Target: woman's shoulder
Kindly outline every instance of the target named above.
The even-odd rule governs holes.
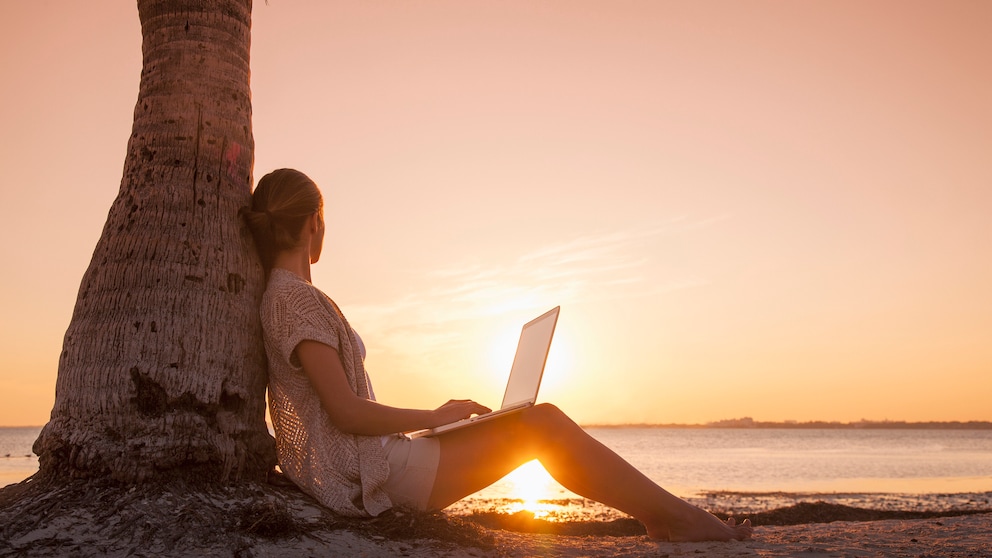
[[[311,294],[319,290],[309,282],[290,271],[279,268],[271,269],[267,282],[265,294],[270,295],[282,296],[294,294]]]
[[[330,304],[330,299],[315,286],[291,272],[277,268],[272,270],[263,296],[261,309],[263,313],[279,310],[283,312],[290,309],[300,312],[306,312],[321,309],[327,309]]]
[[[280,270],[270,276],[259,312],[262,328],[265,333],[267,341],[288,358],[293,352],[297,344],[303,340],[315,340],[337,349],[339,345],[337,337],[344,327],[329,298],[321,291],[308,282],[289,272]]]

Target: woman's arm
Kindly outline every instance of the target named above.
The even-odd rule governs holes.
[[[352,391],[336,350],[326,344],[307,340],[297,345],[296,352],[307,375],[332,423],[343,432],[362,435],[381,435],[429,428],[468,418],[472,415],[489,412],[488,408],[469,400],[453,400],[434,410],[416,410],[391,407],[360,397]]]

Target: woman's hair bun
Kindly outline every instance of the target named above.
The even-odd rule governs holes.
[[[294,247],[299,241],[302,228],[307,218],[323,209],[322,197],[315,183],[302,172],[291,169],[278,169],[267,174],[260,179],[252,195],[251,207],[243,207],[239,212],[250,228],[266,269],[270,269],[276,255],[280,251]]]

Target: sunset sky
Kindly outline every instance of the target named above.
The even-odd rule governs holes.
[[[992,420],[992,1],[495,1],[339,2],[256,0],[253,12],[252,71],[256,179],[275,167],[296,167],[314,177],[326,196],[329,237],[313,281],[339,303],[370,349],[367,362],[379,400],[396,406],[435,407],[451,397],[498,405],[521,323],[556,305],[563,307],[540,400],[555,402],[581,423],[694,423],[746,416],[761,420]],[[141,67],[140,30],[134,2],[6,1],[0,24],[0,198],[3,202],[0,289],[0,425],[44,425],[53,404],[58,356],[82,275],[119,187]]]

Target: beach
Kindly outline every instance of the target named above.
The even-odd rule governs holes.
[[[850,557],[858,556],[955,557],[992,557],[992,455],[991,432],[733,431],[634,429],[595,429],[593,434],[661,481],[670,478],[674,493],[721,517],[749,518],[756,527],[752,540],[726,543],[667,543],[648,540],[640,523],[616,511],[568,492],[535,467],[525,467],[497,484],[436,514],[391,512],[370,520],[349,520],[334,516],[292,487],[264,487],[247,491],[232,488],[205,494],[183,486],[118,494],[113,487],[102,493],[84,487],[77,505],[71,507],[72,497],[46,496],[51,502],[37,501],[29,513],[0,510],[0,556],[104,555],[312,556],[755,556]],[[38,466],[29,449],[38,429],[0,429],[5,450],[0,455],[0,472],[20,487]],[[156,514],[177,517],[181,530],[154,526]],[[57,521],[47,519],[54,510],[61,514]],[[723,469],[734,474],[715,475]]]
[[[748,541],[676,543],[649,540],[638,522],[592,502],[556,502],[563,512],[540,519],[526,509],[507,514],[508,501],[467,504],[431,514],[391,510],[373,519],[350,519],[336,516],[288,484],[202,489],[179,483],[139,490],[82,482],[68,489],[40,492],[16,511],[2,504],[18,490],[32,490],[30,480],[0,492],[0,556],[191,556],[283,557],[298,556],[408,556],[489,557],[512,556],[703,556],[726,557],[756,556],[847,557],[863,556],[934,557],[992,557],[992,509],[987,505],[992,494],[922,496],[920,504],[936,510],[865,509],[811,498],[831,496],[774,494],[776,501],[794,500],[793,505],[739,515],[755,522],[754,536]],[[733,501],[734,495],[721,495],[723,502]]]
[[[739,514],[738,518],[750,518],[756,526],[753,538],[747,541],[723,543],[667,543],[648,540],[634,520],[623,520],[622,515],[594,503],[572,504],[565,525],[556,529],[529,518],[527,512],[518,512],[522,517],[515,520],[505,514],[472,512],[456,507],[450,513],[459,513],[493,527],[496,540],[496,555],[577,557],[582,556],[793,556],[814,557],[899,556],[913,557],[940,556],[992,557],[992,493],[955,494],[899,495],[837,494],[775,494],[711,494],[709,500],[742,510],[752,506],[763,511]],[[723,517],[730,515],[706,504],[706,498],[696,502]],[[524,533],[498,528],[501,526],[538,532]],[[507,508],[508,503],[499,501],[493,508]],[[539,533],[548,530],[575,534]],[[838,502],[858,503],[863,508]]]
[[[583,556],[654,556],[767,557],[799,556],[809,558],[872,556],[911,557],[992,557],[992,513],[968,517],[954,517],[937,520],[894,520],[863,522],[849,522],[845,521],[787,526],[757,526],[753,537],[750,541],[722,543],[656,543],[643,538],[619,537],[574,537],[502,535],[498,538],[507,552],[503,555],[576,557]]]
[[[992,514],[934,520],[855,522],[839,522],[780,527],[757,527],[753,538],[747,541],[687,543],[654,542],[644,537],[529,535],[510,532],[493,532],[492,548],[452,545],[426,540],[395,541],[368,539],[352,533],[339,533],[324,539],[298,539],[291,541],[265,543],[251,549],[253,556],[284,557],[308,555],[400,556],[423,557],[435,556],[462,557],[536,556],[574,558],[589,556],[640,557],[663,557],[686,556],[722,558],[759,557],[845,558],[870,556],[908,558],[971,558],[992,556]]]

